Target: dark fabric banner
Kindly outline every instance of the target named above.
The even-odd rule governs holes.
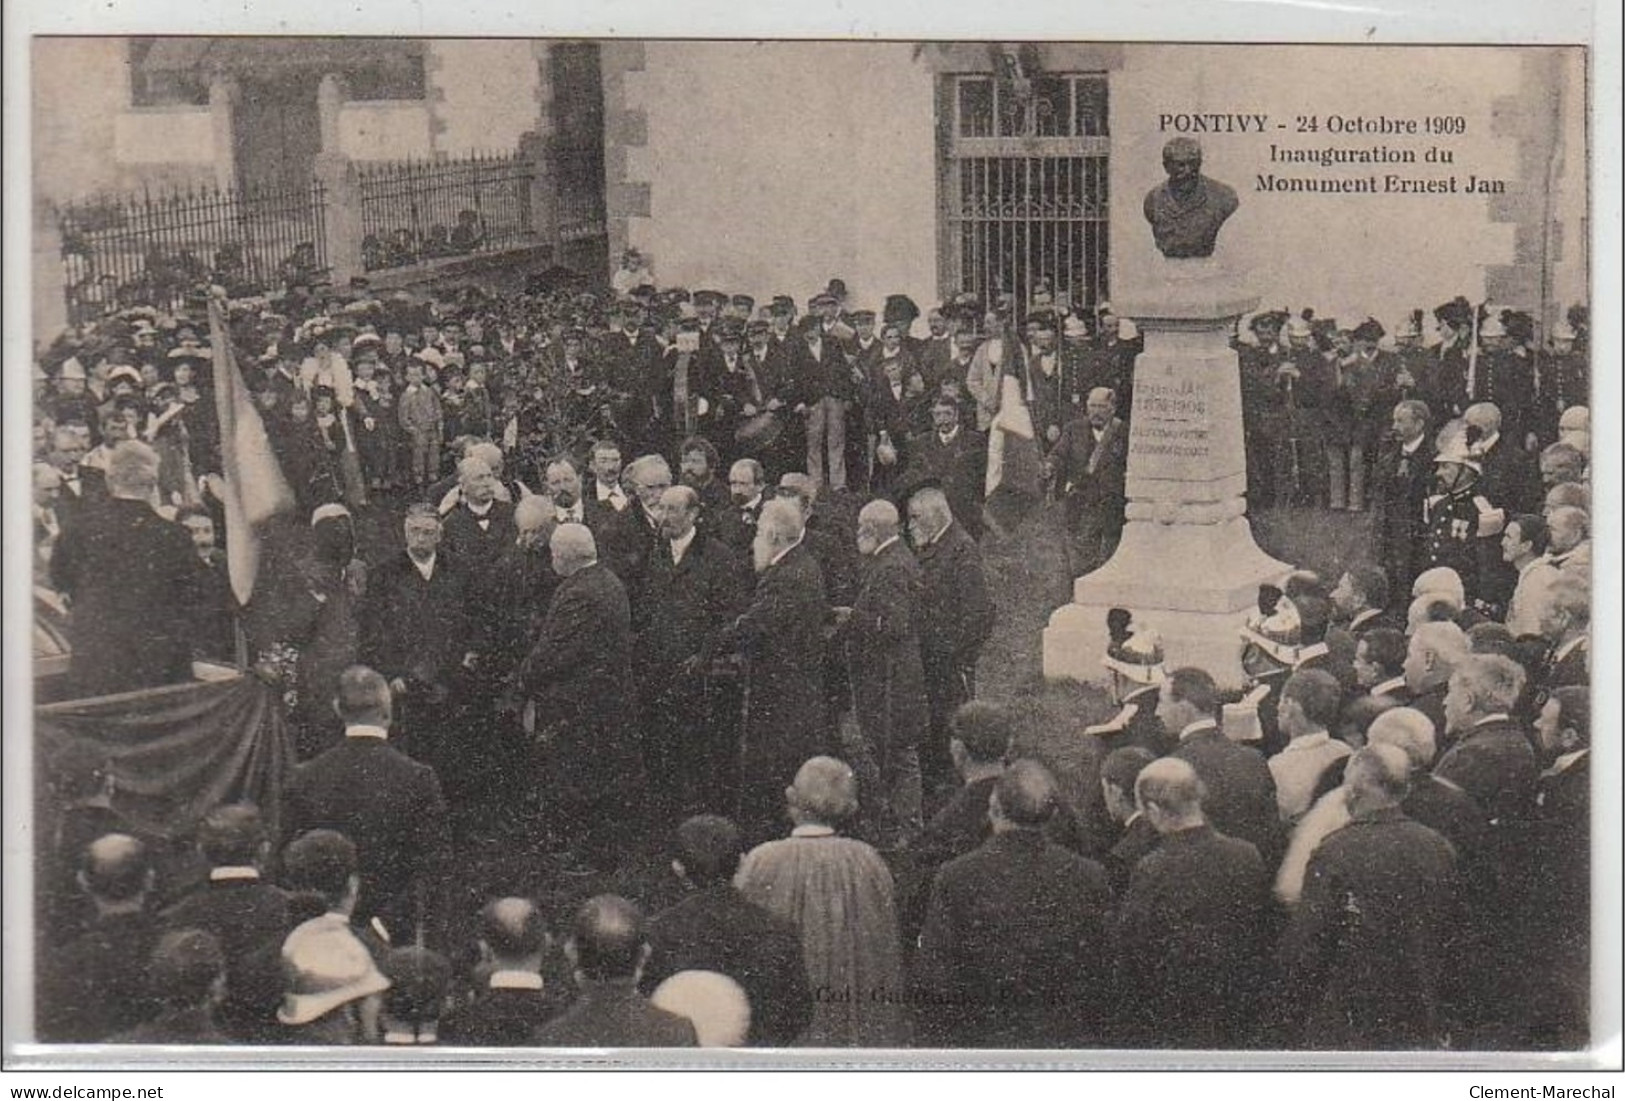
[[[251,674],[223,681],[189,683],[102,697],[51,704],[36,708],[36,770],[73,747],[72,742],[90,743],[106,752],[117,787],[112,809],[143,834],[167,839],[188,838],[203,814],[220,803],[251,802],[259,807],[270,835],[277,838],[283,789],[295,761],[278,691]]]

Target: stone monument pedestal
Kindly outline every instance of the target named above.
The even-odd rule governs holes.
[[[1136,361],[1127,475],[1126,524],[1119,547],[1107,563],[1074,581],[1073,602],[1054,611],[1043,635],[1044,676],[1097,682],[1107,678],[1101,663],[1108,643],[1106,616],[1112,606],[1131,609],[1135,625],[1161,632],[1168,669],[1191,664],[1207,669],[1224,688],[1243,686],[1238,629],[1255,607],[1260,583],[1279,583],[1293,568],[1268,556],[1256,546],[1246,514],[1246,474],[1238,359],[1228,342],[1235,320],[1257,308],[1258,299],[1236,290],[1236,280],[1209,259],[1160,260],[1150,274],[1158,283],[1113,295],[1119,315],[1133,318],[1144,335],[1146,347]]]

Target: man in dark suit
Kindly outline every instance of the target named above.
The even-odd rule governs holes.
[[[679,449],[680,483],[694,490],[699,497],[701,525],[713,536],[719,532],[719,522],[731,506],[732,501],[728,487],[719,475],[722,461],[716,447],[705,436],[693,436],[683,441]]]
[[[669,462],[660,454],[647,454],[634,459],[623,472],[623,482],[635,499],[624,511],[617,514],[619,525],[616,529],[604,525],[594,529],[591,518],[586,521],[600,545],[600,551],[631,591],[636,591],[641,580],[640,572],[648,562],[651,549],[660,542],[659,504],[664,492],[673,486],[674,481]]]
[[[921,1038],[929,1047],[1067,1047],[1099,1040],[1110,1017],[1107,927],[1112,894],[1102,866],[1048,840],[1043,829],[1060,802],[1053,776],[1035,760],[1014,762],[996,781],[988,808],[994,836],[975,851],[948,864],[936,876],[912,974]]]
[[[951,762],[947,755],[948,721],[957,706],[975,695],[975,673],[981,650],[992,631],[995,613],[976,543],[956,521],[943,490],[929,487],[912,495],[908,503],[908,531],[924,577],[920,633],[931,733],[922,746],[921,767],[928,793],[952,783]]]
[[[1134,1046],[1205,1048],[1231,1046],[1245,1038],[1259,986],[1260,929],[1267,895],[1266,868],[1254,845],[1216,830],[1203,814],[1204,783],[1188,761],[1168,756],[1143,767],[1136,781],[1136,804],[1162,838],[1157,848],[1138,862],[1116,917],[1114,946],[1118,969],[1120,1042]]]
[[[600,560],[591,532],[583,525],[565,522],[556,529],[550,542],[553,567],[562,579],[516,679],[518,689],[534,706],[535,735],[544,747],[548,785],[557,812],[553,828],[572,845],[570,872],[581,872],[612,865],[619,858],[622,839],[637,826],[636,794],[643,786],[643,768],[637,745],[633,699],[627,687],[631,666],[631,619],[626,587]]]
[[[472,644],[467,616],[469,578],[462,564],[440,550],[443,523],[433,505],[410,505],[403,521],[406,550],[372,570],[359,616],[361,662],[383,675],[396,695],[400,741],[413,756],[436,766],[454,754],[448,722],[454,689],[458,686]]]
[[[1551,649],[1533,670],[1538,682],[1537,689],[1542,697],[1559,688],[1585,686],[1591,684],[1590,643],[1592,587],[1586,577],[1571,577],[1560,573],[1547,590],[1538,613],[1542,637]]]
[[[491,565],[500,554],[513,544],[517,534],[513,517],[514,505],[497,498],[497,477],[484,460],[470,455],[458,463],[459,502],[442,519],[442,544],[449,557],[464,567],[468,574],[468,582],[475,592],[483,592]]]
[[[154,873],[146,847],[132,836],[111,833],[92,842],[84,852],[78,881],[95,906],[95,921],[81,937],[42,956],[36,994],[37,1035],[41,1041],[55,1043],[90,1043],[102,1041],[149,1018],[156,1009],[144,970],[158,931],[145,903],[154,885]]]
[[[1117,402],[1115,391],[1099,386],[1089,392],[1082,415],[1070,418],[1047,458],[1048,474],[1064,504],[1066,526],[1072,540],[1071,572],[1076,575],[1087,574],[1105,563],[1115,550],[1125,522],[1128,427],[1116,416]]]
[[[1331,601],[1318,593],[1304,593],[1293,599],[1299,618],[1299,646],[1293,672],[1316,670],[1332,675],[1344,696],[1354,693],[1359,687],[1353,668],[1352,660],[1356,647],[1346,635],[1340,640],[1333,637],[1333,606]]]
[[[847,613],[840,613],[859,741],[847,750],[859,779],[863,818],[885,849],[907,843],[922,827],[922,797],[918,745],[926,731],[928,711],[920,646],[920,603],[924,584],[919,566],[901,538],[901,525],[896,506],[883,499],[868,502],[859,513],[857,545],[865,560],[858,596]]]
[[[1390,594],[1387,574],[1380,566],[1357,563],[1346,569],[1329,595],[1339,621],[1337,628],[1357,640],[1370,630],[1378,628],[1397,628],[1403,626],[1388,609]]]
[[[1470,654],[1470,645],[1465,632],[1453,622],[1430,622],[1419,624],[1410,634],[1403,666],[1404,684],[1409,696],[1406,705],[1422,712],[1431,720],[1442,746],[1446,744],[1448,731],[1444,706],[1449,681],[1454,671]]]
[[[855,516],[846,507],[854,501],[851,495],[820,498],[818,485],[809,475],[792,471],[781,476],[776,492],[778,497],[796,504],[802,524],[801,540],[818,566],[827,602],[831,607],[850,607],[856,597],[859,575],[859,558],[855,541]],[[824,718],[832,739],[852,702],[844,645],[833,630],[826,630],[823,656]]]
[[[696,1047],[699,1041],[689,1020],[651,1005],[638,991],[638,984],[651,951],[642,914],[634,904],[614,895],[600,895],[586,901],[577,912],[564,950],[574,970],[579,993],[574,1003],[562,1014],[538,1029],[532,1043],[542,1047]]]
[[[199,575],[189,533],[155,512],[159,459],[146,443],[125,439],[110,451],[107,466],[108,499],[85,507],[80,516],[65,526],[50,563],[54,586],[73,603],[68,631],[72,649],[68,676],[78,697],[93,697],[190,680],[192,611],[196,606]]]
[[[81,461],[90,450],[87,431],[71,425],[59,424],[54,433],[49,461],[61,477],[60,493],[56,506],[57,515],[64,530],[82,515],[87,505],[106,499],[108,490],[103,470],[83,465]]]
[[[1486,400],[1469,406],[1462,416],[1467,425],[1468,445],[1483,467],[1476,488],[1495,507],[1503,510],[1509,515],[1536,511],[1543,491],[1537,459],[1523,448],[1521,440],[1502,435],[1503,409]]]
[[[1478,802],[1500,834],[1515,832],[1531,815],[1539,771],[1528,733],[1512,717],[1527,676],[1516,662],[1497,654],[1471,654],[1451,674],[1444,706],[1446,731],[1455,741],[1434,767],[1436,776],[1461,788]]]
[[[1156,758],[1150,750],[1138,745],[1126,745],[1111,751],[1101,763],[1100,776],[1104,808],[1114,822],[1120,825],[1121,831],[1105,854],[1104,862],[1114,892],[1120,894],[1126,890],[1138,862],[1156,847],[1161,836],[1135,803],[1134,789],[1139,773]]]
[[[669,976],[687,970],[711,971],[731,978],[742,987],[750,1006],[750,1027],[746,1042],[751,1046],[786,1047],[793,1045],[811,1021],[813,1005],[799,932],[794,924],[746,900],[732,884],[744,848],[739,830],[726,818],[704,815],[688,819],[677,829],[677,854],[672,867],[691,893],[650,921],[651,954],[643,975],[642,988],[650,992]]]
[[[1428,405],[1416,400],[1404,400],[1395,405],[1392,416],[1393,431],[1391,438],[1384,440],[1376,460],[1372,482],[1376,507],[1375,528],[1378,559],[1393,588],[1404,593],[1424,567],[1425,503],[1433,491],[1435,450],[1428,433],[1430,417]]]
[[[937,485],[943,488],[954,515],[975,540],[982,535],[982,511],[987,453],[986,438],[963,424],[960,401],[949,395],[939,395],[931,404],[932,431],[916,434],[909,442],[907,465],[894,499],[903,508],[910,493],[929,485]]]
[[[498,554],[486,576],[486,586],[478,601],[484,609],[483,619],[471,624],[480,673],[490,683],[505,685],[530,649],[530,632],[540,621],[560,580],[552,569],[548,542],[557,525],[554,506],[540,494],[522,499],[514,510],[515,533],[513,542]]]
[[[713,649],[718,633],[739,614],[748,596],[749,578],[743,560],[698,525],[701,504],[694,488],[677,485],[664,492],[659,507],[662,537],[639,572],[641,582],[633,600],[633,629],[636,641],[633,669],[639,705],[652,814],[662,832],[687,815],[703,809],[732,809],[730,775],[739,732],[727,711],[731,702],[737,714],[738,698],[731,685],[715,681],[701,655]]]
[[[493,900],[481,910],[479,918],[479,965],[476,970],[477,988],[472,1000],[445,1015],[440,1024],[439,1039],[444,1046],[529,1047],[538,1028],[562,1008],[568,997],[546,985],[542,966],[553,942],[540,908],[529,899],[511,897]]]
[[[258,808],[250,804],[226,804],[207,812],[198,828],[197,846],[210,866],[208,882],[163,912],[159,923],[168,930],[198,929],[214,935],[223,953],[226,989],[220,1012],[220,1024],[243,1040],[262,1034],[272,1025],[281,994],[280,947],[290,928],[286,893],[261,877],[271,847]]]
[[[1408,791],[1400,805],[1406,816],[1441,834],[1456,850],[1458,871],[1470,894],[1474,880],[1499,872],[1487,865],[1485,848],[1488,822],[1481,808],[1466,792],[1432,775],[1438,739],[1429,719],[1414,708],[1396,706],[1376,716],[1367,733],[1367,745],[1392,745],[1406,753],[1411,769]]]
[[[662,351],[642,303],[629,301],[619,304],[619,326],[604,336],[599,345],[605,358],[608,378],[615,397],[616,422],[625,434],[625,441],[636,450],[647,450],[658,442],[661,426],[655,417]]]
[[[439,870],[446,844],[446,807],[436,772],[387,744],[393,715],[392,692],[382,674],[364,666],[353,666],[340,676],[336,706],[345,725],[345,741],[298,767],[288,787],[283,825],[290,837],[315,829],[334,830],[352,841],[357,849],[361,887],[353,916],[362,923],[377,916],[397,941],[407,941],[429,922],[433,904],[433,875]]]
[[[1504,517],[1536,511],[1543,492],[1537,458],[1524,449],[1522,432],[1516,426],[1522,411],[1482,401],[1468,407],[1463,414],[1469,451],[1481,467],[1473,492]],[[1491,607],[1504,608],[1516,587],[1517,571],[1502,557],[1500,543],[1501,527],[1492,525],[1488,529],[1480,527],[1477,547],[1478,585],[1472,594]],[[1507,418],[1510,435],[1502,435],[1503,408],[1514,415]],[[1480,363],[1481,374],[1488,364]],[[1522,370],[1527,373],[1527,360]]]
[[[1351,758],[1345,782],[1350,823],[1324,839],[1310,861],[1303,896],[1280,945],[1280,966],[1291,1019],[1299,1023],[1299,1047],[1326,1049],[1433,1049],[1443,1037],[1440,1003],[1441,971],[1450,960],[1460,906],[1456,853],[1445,837],[1406,816],[1400,806],[1409,789],[1410,761],[1397,746],[1369,746]]]
[[[1550,763],[1539,778],[1529,847],[1531,875],[1528,896],[1539,910],[1528,918],[1535,957],[1542,963],[1536,970],[1533,1034],[1536,1047],[1576,1048],[1585,1046],[1589,1036],[1591,833],[1590,691],[1583,686],[1557,688],[1543,706],[1535,725],[1543,755]]]
[[[555,524],[576,523],[585,525],[592,534],[602,560],[624,583],[631,585],[653,539],[642,539],[639,521],[648,526],[648,513],[635,501],[619,511],[610,503],[585,494],[581,475],[575,460],[566,455],[549,461],[544,472],[546,492],[555,507]],[[627,481],[632,481],[638,463],[627,469]]]
[[[737,652],[745,658],[747,691],[740,768],[739,822],[750,842],[777,835],[784,791],[803,762],[828,750],[823,678],[824,645],[823,628],[829,609],[818,565],[804,543],[802,513],[791,501],[773,500],[763,509],[751,551],[758,580],[747,610],[721,631],[715,653]]]
[[[1203,817],[1218,832],[1247,842],[1255,848],[1267,867],[1276,865],[1285,845],[1278,818],[1275,784],[1266,761],[1258,751],[1228,739],[1218,726],[1219,699],[1213,678],[1203,670],[1187,667],[1175,670],[1162,687],[1159,713],[1169,731],[1178,733],[1179,744],[1171,756],[1191,764],[1205,789],[1202,805]]]
[[[743,458],[734,462],[729,472],[730,508],[718,519],[715,535],[743,560],[748,559],[762,507],[770,497],[767,492],[765,471],[760,462],[753,458]]]

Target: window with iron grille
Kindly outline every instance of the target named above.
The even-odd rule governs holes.
[[[1079,309],[1090,310],[1107,294],[1108,130],[1106,77],[1099,74],[1042,73],[1016,80],[983,74],[951,76],[951,121],[944,194],[954,288],[972,291],[984,303],[1008,293],[1023,310],[1041,281]]]

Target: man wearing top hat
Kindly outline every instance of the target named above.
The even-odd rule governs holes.
[[[734,455],[736,434],[747,417],[745,410],[747,406],[759,412],[758,397],[765,403],[765,395],[759,395],[759,381],[753,381],[743,353],[745,322],[729,316],[716,326],[716,354],[711,357],[710,372],[711,390],[709,396],[712,406],[707,436],[719,450],[730,456]]]
[[[1420,381],[1424,389],[1420,397],[1428,403],[1436,422],[1442,424],[1459,415],[1468,403],[1469,350],[1471,345],[1474,316],[1473,309],[1464,297],[1459,297],[1437,307],[1433,311],[1437,323],[1440,341],[1435,351],[1428,379]]]

